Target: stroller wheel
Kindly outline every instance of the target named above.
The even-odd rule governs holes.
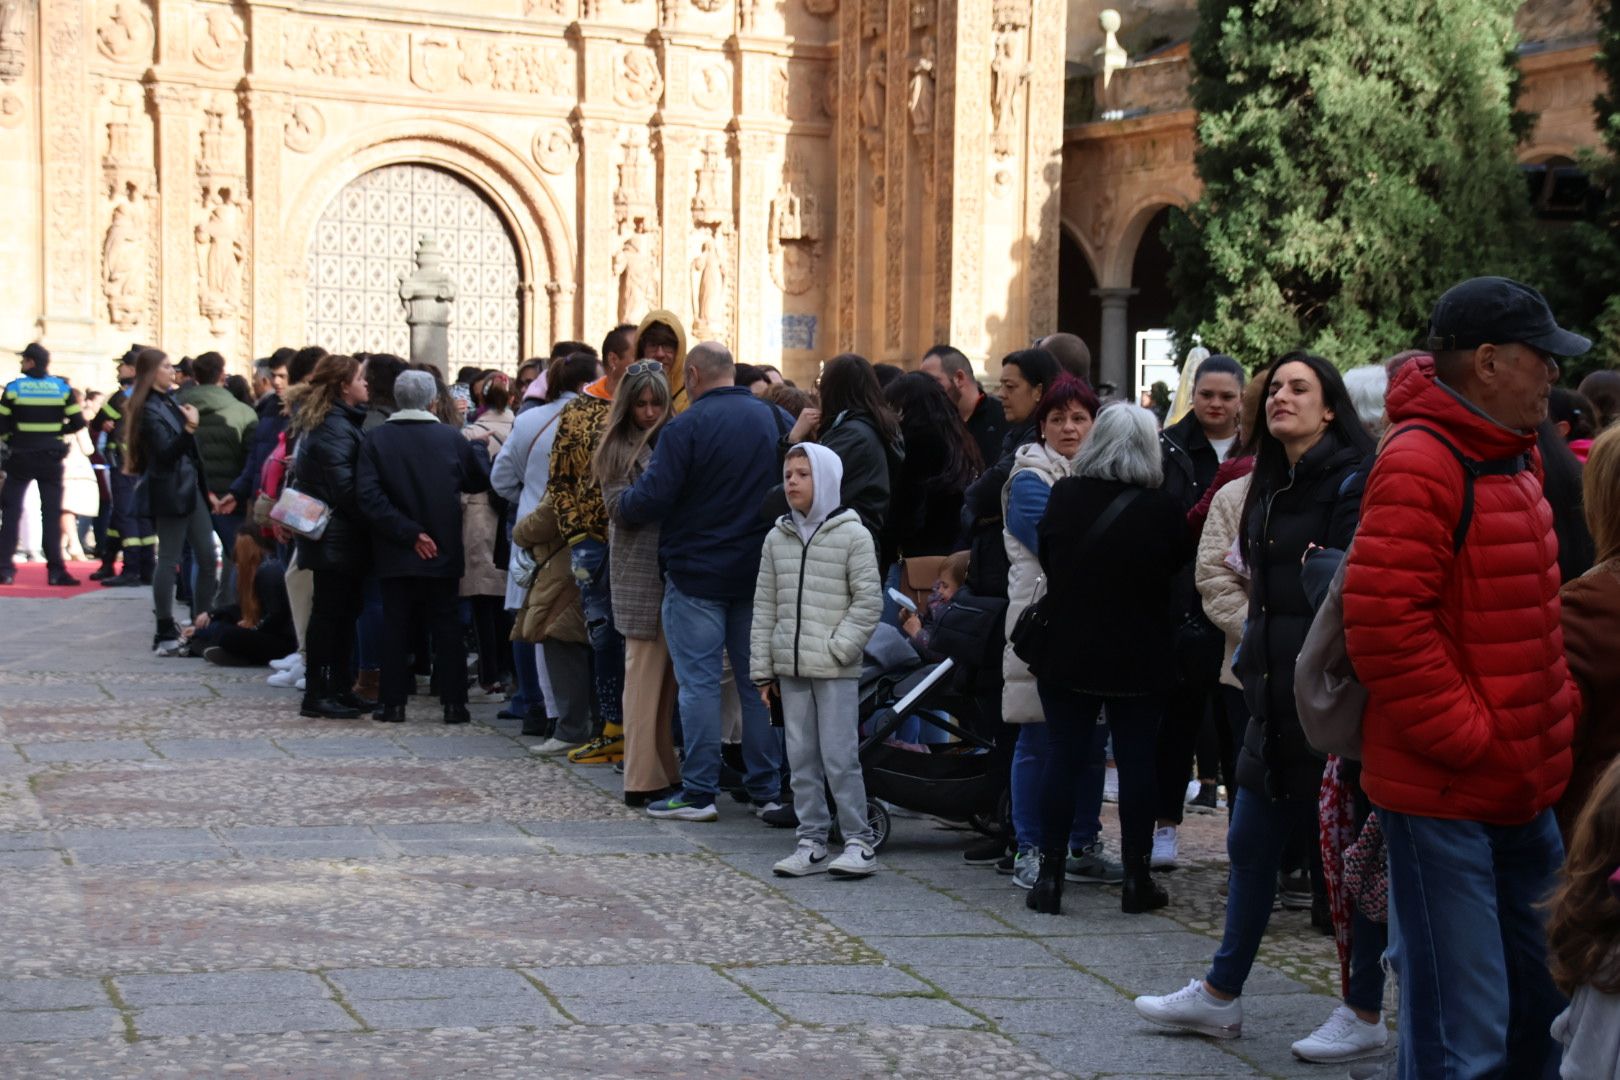
[[[972,815],[967,821],[973,828],[986,835],[993,836],[1004,834],[1009,831],[1010,813],[1010,791],[1003,791],[992,811]]]
[[[892,825],[892,818],[886,805],[880,801],[869,796],[866,805],[867,815],[873,834],[873,852],[881,852],[889,839]]]

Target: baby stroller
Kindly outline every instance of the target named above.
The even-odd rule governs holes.
[[[882,850],[893,826],[887,804],[953,821],[976,823],[994,815],[1006,789],[1007,773],[988,734],[979,730],[979,715],[973,697],[959,688],[954,660],[925,663],[896,629],[881,625],[866,649],[861,680],[861,739],[859,754],[867,796],[867,813],[874,835],[874,849]],[[895,734],[914,722],[923,732],[916,743],[895,744]]]

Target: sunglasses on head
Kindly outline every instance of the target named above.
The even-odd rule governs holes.
[[[658,361],[642,360],[631,364],[625,371],[625,375],[636,375],[650,373],[664,374],[664,365]]]

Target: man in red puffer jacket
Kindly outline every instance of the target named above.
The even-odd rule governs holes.
[[[1388,845],[1392,944],[1401,990],[1399,1073],[1403,1080],[1539,1076],[1554,1049],[1547,1029],[1563,1004],[1547,973],[1544,928],[1537,905],[1549,892],[1564,854],[1551,809],[1569,779],[1577,694],[1565,663],[1560,625],[1558,552],[1551,510],[1543,497],[1535,428],[1547,415],[1548,391],[1559,373],[1555,356],[1581,355],[1591,342],[1559,328],[1539,292],[1505,278],[1476,278],[1444,293],[1432,314],[1428,355],[1412,359],[1395,374],[1386,400],[1391,429],[1369,479],[1344,587],[1346,644],[1357,674],[1370,693],[1364,716],[1362,785],[1378,812]]]

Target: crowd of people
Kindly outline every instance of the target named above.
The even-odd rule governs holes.
[[[966,863],[1007,874],[1034,911],[1059,915],[1067,887],[1117,884],[1124,913],[1163,909],[1188,810],[1228,815],[1225,929],[1205,977],[1134,1005],[1153,1024],[1222,1039],[1242,1033],[1242,995],[1276,905],[1305,909],[1338,946],[1342,1005],[1292,1048],[1308,1062],[1386,1055],[1385,960],[1402,991],[1395,1076],[1615,1076],[1620,1063],[1620,695],[1620,372],[1593,374],[1578,393],[1557,388],[1558,359],[1587,351],[1527,285],[1481,277],[1438,299],[1423,348],[1347,372],[1306,351],[1270,358],[1202,357],[1179,417],[1097,397],[1084,342],[1062,333],[1004,357],[989,394],[960,350],[938,345],[910,372],[848,353],[828,360],[813,388],[699,342],[666,310],[505,373],[463,368],[455,380],[393,356],[282,350],[256,364],[251,407],[222,385],[224,361],[211,353],[178,368],[161,350],[137,347],[118,361],[120,391],[93,409],[47,373],[42,349],[0,407],[10,446],[0,566],[8,582],[23,499],[17,485],[38,484],[52,558],[61,456],[86,427],[105,468],[102,584],[151,584],[158,655],[273,668],[271,683],[300,688],[306,718],[404,723],[412,695],[437,696],[445,724],[467,723],[469,696],[497,704],[542,755],[622,770],[624,802],[663,820],[715,821],[726,792],[770,825],[797,829],[776,874],[869,877],[879,864],[861,761],[863,671],[879,638],[898,639],[922,661],[945,661],[1005,779],[1009,809],[998,831],[963,852]],[[1337,644],[1353,669],[1320,706],[1313,636]],[[963,749],[920,733],[891,741],[918,754]],[[1102,806],[1118,801],[1118,862],[1103,839]]]

